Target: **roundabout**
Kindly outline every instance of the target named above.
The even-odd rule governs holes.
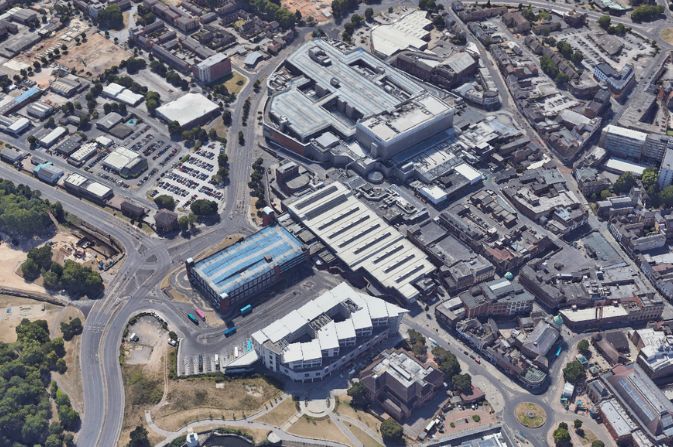
[[[515,414],[518,422],[525,427],[534,429],[542,426],[545,424],[547,417],[546,413],[543,408],[536,404],[531,402],[522,402],[515,407]]]

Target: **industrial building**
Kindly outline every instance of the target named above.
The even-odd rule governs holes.
[[[335,181],[289,205],[289,213],[318,237],[350,270],[358,272],[371,279],[387,293],[400,297],[406,302],[412,302],[422,295],[418,285],[436,269],[426,255],[351,193],[343,184]]]
[[[334,164],[345,164],[353,161],[373,168],[375,160],[384,160],[452,127],[454,108],[445,98],[434,97],[418,82],[359,48],[355,49],[342,43],[316,39],[304,44],[285,61],[270,78],[268,83],[270,96],[267,102],[263,134],[272,143],[313,159]]]
[[[96,142],[91,142],[83,145],[77,150],[71,154],[68,158],[68,163],[78,167],[82,166],[85,162],[95,155],[98,147]]]
[[[421,10],[415,10],[392,22],[379,25],[373,27],[370,33],[371,37],[371,48],[376,55],[384,59],[388,58],[402,50],[410,48],[422,51],[427,48],[430,37],[430,29],[432,29],[432,21],[427,18],[427,11]]]
[[[253,297],[280,280],[289,272],[307,259],[308,254],[303,245],[295,236],[282,226],[274,225],[265,228],[231,246],[200,260],[187,259],[186,266],[190,280],[195,287],[212,302],[214,307],[225,313],[235,309],[238,304],[244,304],[245,299]]]
[[[54,112],[54,108],[50,105],[39,102],[29,105],[26,110],[27,114],[32,117],[40,119],[44,119],[50,115]]]
[[[85,177],[74,172],[65,179],[63,185],[67,191],[77,196],[84,197],[96,203],[103,204],[113,196],[113,191],[106,186]]]
[[[270,324],[252,335],[254,351],[267,369],[287,376],[296,382],[308,382],[319,381],[335,372],[378,343],[398,334],[400,320],[406,310],[393,304],[357,291],[346,283],[341,284]]]
[[[115,112],[111,112],[100,118],[96,123],[96,127],[101,130],[108,132],[115,126],[122,122],[123,118],[119,113]]]
[[[174,122],[178,122],[181,128],[190,128],[208,121],[219,112],[219,106],[201,94],[197,93],[187,93],[176,100],[165,104],[156,109],[157,115],[168,123]]]
[[[39,145],[45,148],[49,148],[53,146],[60,138],[68,133],[67,128],[59,126],[50,131],[44,135],[37,139]]]
[[[110,83],[110,84],[104,87],[102,93],[103,96],[120,102],[130,106],[136,106],[144,101],[144,95],[137,94],[126,88],[118,84],[114,83]]]
[[[64,174],[64,171],[59,168],[55,166],[50,162],[45,162],[39,164],[33,168],[33,173],[36,177],[44,182],[52,185],[56,184],[59,180]]]
[[[218,53],[210,57],[193,66],[193,74],[196,79],[203,83],[208,84],[220,80],[226,76],[230,75],[232,71],[230,58],[222,53]]]
[[[114,150],[102,160],[102,165],[108,169],[124,178],[134,178],[138,176],[147,169],[148,165],[146,159],[135,152],[123,147],[119,147]]]

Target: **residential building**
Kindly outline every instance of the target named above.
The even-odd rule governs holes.
[[[508,318],[520,315],[530,314],[535,297],[518,284],[502,278],[474,287],[468,291],[461,293],[459,297],[463,303],[465,308],[465,314],[467,318]]]
[[[223,53],[218,53],[206,59],[193,66],[193,74],[196,79],[205,84],[209,84],[218,81],[231,74],[232,71],[230,58]]]
[[[346,283],[342,283],[252,334],[252,341],[255,352],[265,368],[288,377],[295,382],[310,382],[319,381],[338,371],[344,366],[386,339],[398,336],[399,323],[406,310],[381,299],[359,292]]]

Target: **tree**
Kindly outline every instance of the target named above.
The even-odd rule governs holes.
[[[69,405],[63,405],[58,407],[59,418],[62,424],[65,429],[70,431],[74,431],[78,430],[81,422],[79,414]]]
[[[231,111],[227,109],[225,109],[222,114],[222,116],[223,124],[226,126],[230,126],[232,122],[232,118]]]
[[[592,442],[591,447],[605,447],[604,441],[596,440]]]
[[[369,404],[369,395],[367,390],[365,386],[360,382],[356,382],[351,385],[347,392],[348,396],[352,397],[351,405],[356,408],[362,409],[366,409]]]
[[[127,446],[130,447],[150,447],[151,444],[148,438],[148,433],[146,429],[142,426],[137,426],[130,434],[130,441]]]
[[[652,168],[646,168],[643,172],[641,179],[644,188],[649,191],[657,182],[658,178],[658,173],[656,169]]]
[[[245,137],[242,131],[239,131],[238,134],[238,142],[240,146],[244,146],[245,144]]]
[[[458,374],[452,377],[452,383],[453,389],[457,391],[462,394],[466,394],[468,395],[472,393],[472,387],[471,376],[466,373],[462,374]]]
[[[574,361],[567,363],[564,369],[563,368],[563,373],[565,380],[573,384],[576,384],[584,380],[585,376],[584,368],[579,361],[575,360]]]
[[[582,354],[586,356],[590,353],[590,345],[588,340],[584,339],[582,339],[578,344],[578,351]]]
[[[573,425],[574,423],[574,428],[577,429],[582,428],[583,423],[582,420],[578,419],[575,419]]]
[[[115,4],[110,4],[102,10],[98,12],[97,20],[100,28],[104,30],[110,29],[121,30],[124,26],[123,21],[123,17],[122,12],[119,6]]]
[[[424,336],[416,330],[410,329],[408,332],[408,342],[411,349],[415,356],[422,360],[423,360],[427,357],[427,353],[426,340]]]
[[[188,216],[184,215],[179,217],[178,222],[179,227],[182,232],[186,232],[189,230],[190,224],[190,220]]]
[[[599,26],[605,30],[609,30],[611,23],[611,17],[608,15],[602,15],[598,20],[597,22]]]
[[[23,276],[25,280],[31,282],[37,279],[40,275],[41,271],[39,266],[33,259],[29,258],[21,264],[22,277]]]
[[[218,210],[218,206],[216,202],[210,200],[204,199],[198,199],[193,201],[190,207],[193,214],[197,216],[211,216],[216,215]]]
[[[366,22],[370,22],[374,19],[373,18],[374,13],[373,8],[370,7],[366,8],[364,12]]]
[[[60,328],[63,335],[64,340],[68,341],[75,337],[73,336],[80,335],[83,331],[83,326],[81,321],[79,317],[77,317],[67,322],[61,322]]]
[[[39,443],[43,443],[48,432],[48,421],[46,420],[38,414],[30,414],[25,417],[21,431],[22,438],[29,444]]]
[[[402,440],[403,432],[401,425],[391,418],[385,420],[381,423],[380,430],[382,436],[385,442],[398,442]]]
[[[154,201],[159,209],[167,209],[171,211],[175,209],[176,204],[174,198],[169,195],[163,194],[155,197]]]
[[[613,186],[613,191],[618,194],[624,194],[629,192],[636,184],[636,180],[631,172],[626,172],[621,175],[615,182]]]
[[[72,260],[66,260],[64,264],[63,271],[61,278],[61,284],[66,291],[72,298],[77,299],[85,295],[91,298],[96,298],[103,292],[103,283],[100,274],[88,267],[83,266]]]
[[[439,368],[444,374],[446,380],[449,381],[455,376],[461,372],[461,368],[456,356],[452,353],[438,346],[433,348],[432,353],[436,363],[438,364]]]
[[[673,185],[669,185],[662,189],[658,194],[658,198],[661,204],[668,208],[673,207]]]
[[[568,431],[567,426],[564,428],[560,423],[558,428],[554,430],[553,434],[554,440],[556,446],[566,446],[570,445],[571,439],[570,435]]]
[[[51,246],[46,244],[39,247],[35,247],[28,252],[28,258],[33,260],[42,270],[47,270],[51,267],[53,254]]]
[[[662,14],[663,14],[664,10],[663,6],[659,5],[649,4],[645,4],[635,7],[631,14],[631,18],[634,22],[638,23],[643,22],[650,22],[659,19]]]

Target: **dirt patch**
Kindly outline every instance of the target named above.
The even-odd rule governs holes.
[[[350,441],[346,435],[340,431],[338,427],[328,418],[322,419],[315,419],[304,416],[291,426],[287,432],[300,436],[337,442],[348,445]]]
[[[281,5],[293,12],[297,10],[301,12],[303,18],[312,17],[319,23],[327,21],[331,16],[331,3],[326,0],[281,0]]]
[[[26,282],[20,274],[20,265],[27,259],[27,253],[21,250],[13,248],[8,244],[4,242],[0,242],[0,286],[30,292],[46,293],[44,287],[33,282]]]
[[[19,60],[28,63],[38,60],[52,48],[60,48],[64,43],[67,47],[67,55],[62,51],[58,63],[65,66],[71,70],[75,70],[77,74],[92,79],[97,77],[110,67],[117,65],[122,61],[129,58],[132,54],[118,46],[112,41],[99,34],[88,32],[85,41],[76,46],[73,36],[69,37],[71,33],[66,27],[64,31],[38,44],[20,56]]]
[[[664,28],[660,33],[661,38],[669,44],[673,45],[673,28]]]
[[[254,420],[257,422],[262,422],[270,424],[277,427],[281,427],[285,423],[297,412],[295,401],[291,398],[286,398],[285,400],[270,412]]]
[[[155,318],[148,316],[143,316],[134,325],[129,326],[127,339],[123,345],[125,361],[127,365],[146,365],[151,369],[155,371],[162,371],[163,365],[162,359],[166,352],[167,342],[168,338],[167,333],[162,327],[161,323]],[[136,335],[138,341],[132,341],[128,339],[132,334]]]
[[[210,418],[239,419],[251,415],[265,407],[271,399],[275,398],[280,394],[280,390],[263,378],[244,378],[223,381],[224,386],[217,386],[217,380],[210,378],[200,378],[173,380],[168,381],[168,390],[165,402],[153,412],[153,417],[158,426],[166,430],[178,430],[191,422]]]

